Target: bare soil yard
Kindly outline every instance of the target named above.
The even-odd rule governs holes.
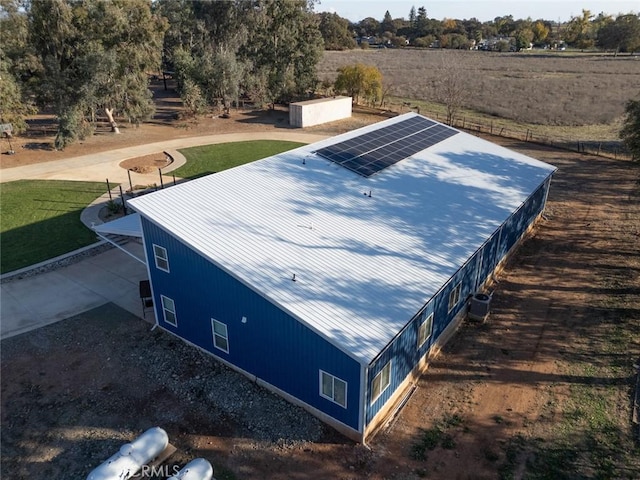
[[[371,451],[350,442],[299,409],[295,408],[178,340],[111,305],[1,342],[2,477],[8,479],[81,478],[124,443],[148,427],[162,425],[179,451],[168,461],[179,464],[201,455],[215,464],[217,478],[293,479],[534,478],[640,478],[640,451],[633,445],[630,419],[634,361],[640,356],[640,226],[638,168],[628,162],[583,156],[514,142],[499,141],[507,146],[558,166],[546,216],[533,237],[527,240],[495,284],[493,311],[487,324],[466,324],[420,379],[416,393],[392,424],[370,442]]]
[[[534,52],[518,53],[499,53],[476,51],[397,49],[371,49],[325,53],[318,69],[320,78],[334,80],[339,66],[361,63],[378,66],[383,75],[385,84],[391,85],[390,96],[434,101],[436,97],[436,81],[442,76],[443,63],[452,63],[462,67],[468,88],[471,92],[466,106],[478,111],[524,123],[547,125],[597,125],[612,124],[623,114],[625,103],[636,95],[640,88],[640,56],[613,56],[538,54]]]

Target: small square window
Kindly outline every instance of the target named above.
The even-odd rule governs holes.
[[[321,396],[326,398],[343,407],[346,408],[347,383],[340,379],[332,375],[320,370],[320,388]]]
[[[448,310],[449,312],[453,310],[454,308],[458,303],[460,299],[461,289],[461,283],[458,283],[450,293],[449,298]]]
[[[229,353],[229,349],[228,332],[227,325],[219,321],[212,319],[212,327],[214,342],[214,346],[218,349],[222,350],[226,353]]]
[[[164,321],[172,326],[177,327],[177,319],[176,315],[175,304],[173,300],[161,294],[161,299],[163,311]]]
[[[374,378],[372,384],[371,403],[375,402],[378,398],[388,387],[390,383],[390,372],[391,362],[388,362],[378,374]]]
[[[420,325],[418,331],[418,348],[420,348],[428,339],[432,335],[433,321],[433,312]]]
[[[163,247],[154,244],[153,249],[155,261],[155,267],[163,271],[169,272],[169,266],[167,250]]]

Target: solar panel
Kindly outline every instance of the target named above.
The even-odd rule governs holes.
[[[368,177],[396,163],[438,143],[458,133],[453,129],[420,116],[416,116],[408,119],[317,150],[317,154],[363,176]]]

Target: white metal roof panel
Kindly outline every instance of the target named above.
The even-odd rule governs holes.
[[[93,230],[100,234],[111,234],[136,237],[141,238],[142,236],[142,229],[140,217],[139,213],[134,213],[119,218],[93,227]]]
[[[386,169],[367,179],[313,153],[319,148],[416,115],[411,113],[304,147],[152,193],[129,201],[133,208],[302,321],[364,364],[368,364],[508,217],[556,169],[550,165],[462,132]]]

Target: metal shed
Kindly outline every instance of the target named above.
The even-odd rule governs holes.
[[[133,199],[128,203],[140,214],[158,326],[209,352],[222,361],[311,412],[350,437],[363,441],[389,414],[400,401],[432,351],[437,350],[452,333],[466,311],[466,298],[479,289],[542,213],[555,167],[417,115],[410,113],[304,147]]]

